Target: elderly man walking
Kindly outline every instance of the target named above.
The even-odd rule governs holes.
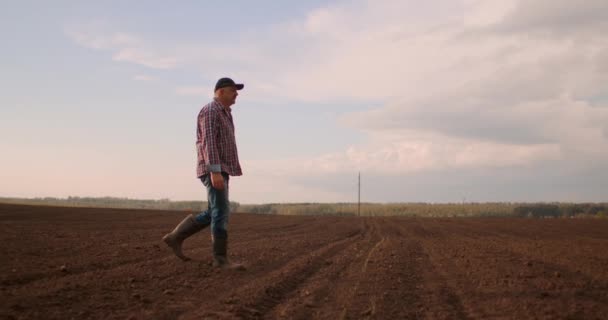
[[[235,102],[238,95],[237,91],[243,89],[244,84],[236,84],[231,78],[221,78],[216,83],[214,100],[203,107],[198,116],[196,145],[198,154],[197,176],[206,188],[208,199],[208,209],[197,215],[189,215],[176,226],[174,230],[163,237],[163,241],[172,249],[176,256],[185,261],[190,259],[182,253],[182,244],[184,240],[199,231],[210,225],[212,234],[214,265],[221,268],[244,270],[243,265],[232,262],[227,258],[228,236],[227,227],[230,210],[229,197],[229,176],[240,176],[242,173],[238,157],[231,107]]]

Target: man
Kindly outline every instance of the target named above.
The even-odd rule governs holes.
[[[163,236],[163,241],[172,249],[176,256],[185,261],[190,260],[182,252],[182,244],[184,240],[199,231],[210,225],[212,234],[213,246],[214,266],[223,268],[244,270],[241,264],[231,262],[227,257],[227,250],[228,238],[227,227],[230,207],[229,202],[229,177],[242,175],[241,169],[238,158],[231,107],[235,102],[239,90],[243,89],[244,84],[236,84],[231,78],[221,78],[216,83],[214,100],[202,108],[198,116],[196,147],[198,154],[197,176],[206,187],[208,198],[208,209],[196,216],[190,215],[178,224],[173,231]]]

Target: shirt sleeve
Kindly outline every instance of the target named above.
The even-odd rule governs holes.
[[[219,121],[217,112],[209,109],[202,113],[199,122],[201,129],[202,139],[199,152],[202,152],[203,157],[201,158],[205,159],[205,165],[207,165],[210,172],[221,172],[221,166],[218,148],[218,143],[217,138]]]

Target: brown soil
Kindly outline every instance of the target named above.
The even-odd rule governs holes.
[[[319,319],[536,319],[608,319],[608,219],[439,219],[407,218],[299,217],[242,214],[233,214],[230,226],[230,253],[232,258],[246,263],[248,271],[219,270],[212,267],[210,233],[207,229],[185,241],[185,251],[194,261],[182,262],[159,239],[186,215],[182,212],[71,208],[0,205],[0,319],[250,319],[266,318]]]

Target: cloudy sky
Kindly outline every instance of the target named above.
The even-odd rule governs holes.
[[[423,201],[428,202],[489,201],[608,201],[608,0],[571,1],[567,0],[294,1],[228,1],[207,1],[53,1],[4,1],[0,15],[0,36],[2,40],[0,115],[0,196],[28,197],[113,196],[136,198],[205,199],[205,190],[195,176],[195,121],[200,108],[212,98],[212,87],[218,78],[227,75],[246,85],[233,109],[244,176],[231,180],[231,199],[243,203],[357,201],[357,171],[362,173],[362,200],[377,202]]]

